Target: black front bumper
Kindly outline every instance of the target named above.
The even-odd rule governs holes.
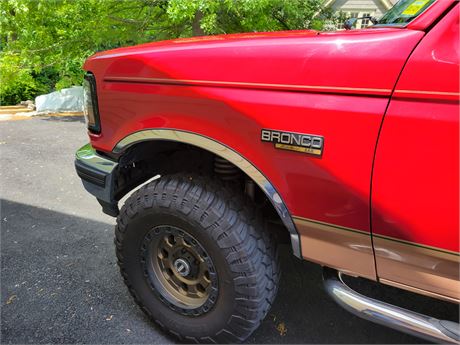
[[[91,144],[87,144],[81,148],[76,152],[75,167],[78,175],[82,180],[84,188],[91,194],[95,196],[102,207],[104,213],[115,217],[119,214],[118,203],[114,197],[114,177],[118,167],[118,163],[100,155],[95,151]]]

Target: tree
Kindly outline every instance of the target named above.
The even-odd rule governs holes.
[[[268,31],[302,29],[321,29],[324,18],[332,15],[322,9],[322,0],[124,0],[1,0],[0,5],[0,103],[16,103],[20,100],[34,97],[38,94],[81,83],[83,75],[82,64],[87,57],[97,51],[152,41],[206,34],[219,34],[254,31]]]

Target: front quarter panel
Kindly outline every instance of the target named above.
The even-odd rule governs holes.
[[[97,79],[103,132],[99,135],[91,135],[92,145],[100,151],[112,151],[121,140],[133,133],[147,129],[173,129],[195,133],[216,141],[233,149],[259,169],[281,195],[300,232],[304,258],[367,277],[376,279],[370,235],[370,223],[369,190],[374,150],[378,132],[390,95],[400,71],[410,52],[423,35],[420,31],[381,29],[374,30],[318,35],[296,33],[293,37],[265,37],[211,41],[195,46],[185,43],[182,49],[175,44],[143,47],[138,50],[131,48],[125,53],[118,51],[97,56],[86,63],[85,68],[95,73]],[[260,141],[262,128],[324,136],[324,149],[321,157],[295,152],[275,149],[274,144]]]

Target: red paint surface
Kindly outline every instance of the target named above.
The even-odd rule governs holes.
[[[422,41],[411,56],[397,85],[397,90],[414,90],[435,91],[434,95],[425,94],[417,98],[410,98],[398,93],[390,105],[384,121],[376,155],[373,189],[373,229],[374,233],[459,252],[459,77],[459,6],[457,5]],[[438,95],[439,91],[453,96]]]
[[[86,62],[85,68],[96,75],[103,134],[90,136],[93,146],[101,151],[111,151],[119,140],[136,131],[149,128],[165,128],[186,130],[210,137],[230,147],[252,162],[270,181],[282,196],[291,214],[370,232],[370,185],[374,152],[379,130],[390,96],[408,56],[423,36],[425,32],[406,29],[381,28],[332,33],[319,33],[311,31],[232,35],[170,41],[114,50],[97,54]],[[260,142],[260,128],[265,128],[321,135],[325,138],[323,157],[319,158],[299,153],[273,149],[273,144]],[[105,81],[111,77],[122,77],[171,79],[173,83],[162,82],[150,83]],[[290,85],[315,86],[315,92],[291,91]],[[189,80],[200,81],[199,85],[186,85]],[[426,86],[431,90],[435,87],[434,83]],[[258,87],[252,84],[265,84]]]

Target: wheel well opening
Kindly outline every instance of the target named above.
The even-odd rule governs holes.
[[[190,173],[219,179],[224,183],[244,194],[262,215],[266,229],[275,235],[278,243],[290,243],[289,231],[285,226],[276,210],[264,192],[248,175],[228,160],[204,149],[189,144],[170,141],[156,140],[143,142],[132,146],[121,154],[118,158],[119,162],[117,173],[115,177],[115,199],[118,201],[136,188],[157,175],[163,176],[178,173]]]

